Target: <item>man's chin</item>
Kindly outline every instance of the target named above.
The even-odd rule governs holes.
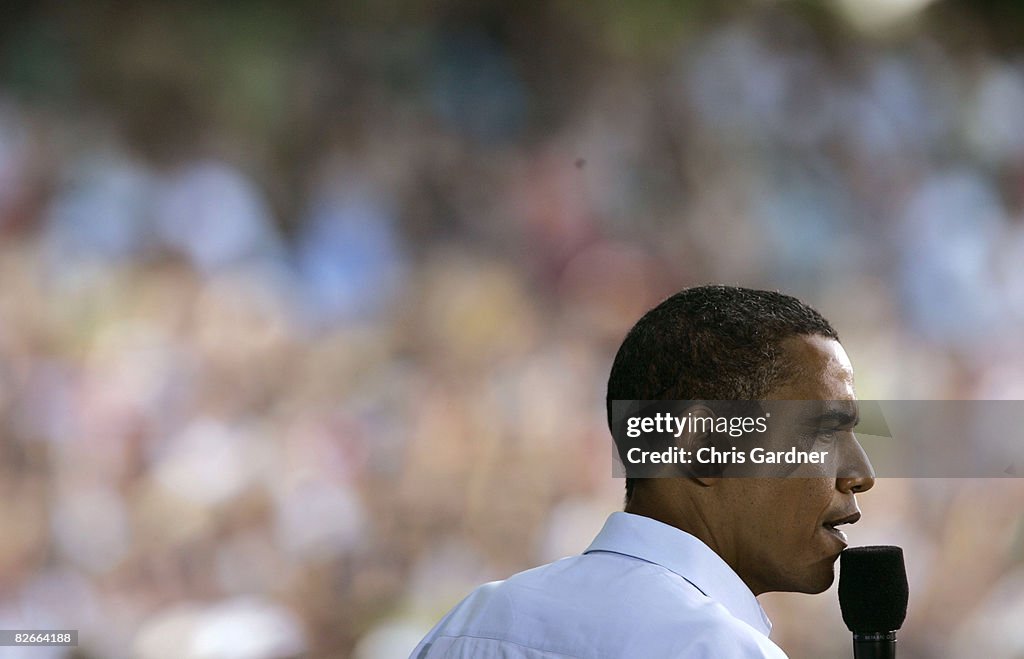
[[[827,581],[824,581],[820,584],[811,587],[806,590],[800,591],[808,594],[819,594],[829,589],[834,581],[834,577],[830,577]]]
[[[821,564],[810,570],[800,579],[798,584],[793,584],[789,591],[807,594],[819,594],[829,589],[835,580],[834,559],[833,559],[824,564]]]
[[[810,590],[806,591],[810,594],[817,594],[825,591],[829,589],[835,580],[835,574],[834,563],[836,559],[831,559],[827,564],[827,566]]]
[[[829,589],[835,580],[835,565],[838,555],[809,564],[804,564],[777,571],[767,579],[760,582],[762,587],[754,593],[773,592],[789,592],[809,594],[818,594]]]

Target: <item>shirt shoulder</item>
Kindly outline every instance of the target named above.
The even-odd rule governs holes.
[[[765,636],[739,620],[684,579],[661,566],[619,554],[603,552],[563,559],[477,588],[438,623],[411,656],[415,659],[502,657],[512,659],[612,659],[618,657],[650,656],[738,658],[755,657],[785,658],[784,654]]]
[[[788,659],[783,650],[768,638],[745,623],[725,613],[725,615],[715,615],[687,620],[684,632],[675,625],[667,625],[662,621],[643,630],[650,638],[649,656],[666,657],[678,657],[688,659]]]

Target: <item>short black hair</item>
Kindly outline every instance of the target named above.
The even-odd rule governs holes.
[[[782,357],[780,342],[790,337],[800,335],[819,335],[839,341],[838,333],[821,314],[795,297],[776,292],[721,285],[706,285],[681,290],[650,310],[632,327],[618,350],[609,376],[606,401],[609,429],[612,425],[612,400],[756,400],[795,375]],[[626,478],[626,502],[630,500],[637,479]]]

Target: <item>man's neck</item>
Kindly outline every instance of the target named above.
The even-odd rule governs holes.
[[[653,496],[638,487],[624,507],[624,512],[647,517],[681,530],[699,539],[726,562],[747,585],[755,595],[762,594],[744,576],[737,568],[737,557],[732,555],[725,539],[717,538],[705,515],[702,515],[702,506],[692,505],[685,497],[681,497],[671,505],[657,496]]]

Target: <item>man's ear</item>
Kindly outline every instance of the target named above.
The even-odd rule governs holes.
[[[687,408],[687,415],[690,419],[687,430],[681,434],[677,441],[677,446],[688,451],[692,462],[688,465],[687,476],[693,481],[705,487],[715,486],[721,479],[722,465],[712,464],[702,464],[696,460],[699,449],[712,447],[713,441],[713,431],[715,415],[709,406],[703,403],[699,403]]]

